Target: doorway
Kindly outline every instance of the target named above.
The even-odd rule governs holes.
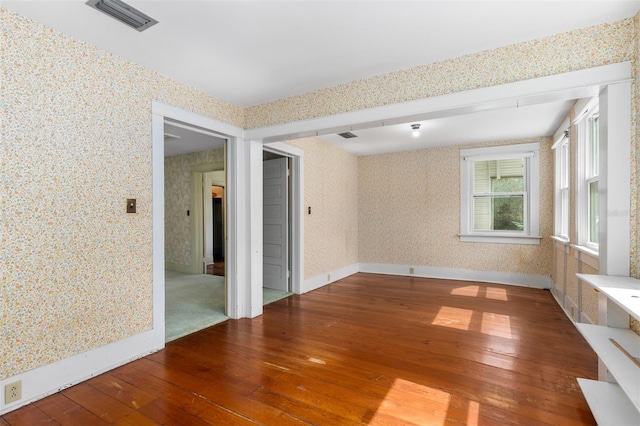
[[[263,151],[263,306],[289,296],[292,292],[290,267],[291,263],[291,223],[290,219],[292,215],[291,194],[291,162],[288,157],[267,150]]]
[[[212,263],[207,263],[205,273],[225,277],[225,222],[224,211],[225,187],[213,184],[211,187],[211,217],[204,220],[207,228],[205,230],[205,240],[210,242],[210,249],[205,249],[207,259]]]
[[[225,187],[225,154],[226,138],[199,127],[169,120],[164,120],[165,156],[165,240],[165,333],[167,342],[226,320],[226,283],[224,275],[205,274],[209,265],[214,266],[214,229],[213,214],[215,197],[222,197],[221,191],[214,192],[212,187]],[[222,228],[217,235],[220,252],[224,253],[225,236]],[[218,204],[218,215],[222,217],[222,204]]]

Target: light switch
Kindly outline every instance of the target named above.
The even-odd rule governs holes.
[[[129,213],[136,213],[136,199],[127,199],[127,203],[126,212]]]

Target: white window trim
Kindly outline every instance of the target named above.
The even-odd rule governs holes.
[[[539,234],[539,183],[540,179],[539,164],[539,143],[531,143],[480,148],[464,149],[460,151],[460,232],[459,236],[461,242],[481,242],[519,244],[539,244],[542,237]],[[525,158],[525,191],[527,195],[524,200],[525,210],[525,229],[521,232],[480,231],[473,231],[473,214],[472,189],[473,165],[475,160],[501,159],[519,157]]]
[[[569,199],[571,186],[569,134],[568,130],[570,125],[568,116],[560,127],[559,127],[554,136],[555,143],[551,146],[554,151],[555,161],[554,167],[555,171],[554,188],[554,237],[559,241],[568,243],[570,239],[569,231],[571,222],[570,211],[570,205],[567,205],[566,212],[562,207],[563,193],[567,192],[567,200]],[[567,177],[565,186],[562,185],[562,178],[565,173]],[[561,226],[566,219],[566,230]],[[567,155],[563,156],[563,150]]]
[[[587,148],[589,131],[588,124],[592,116],[599,113],[598,97],[579,101],[576,108],[578,112],[573,122],[577,136],[576,163],[576,210],[575,217],[577,241],[576,247],[582,247],[586,249],[585,251],[591,255],[597,257],[599,250],[599,244],[595,244],[588,241],[589,237],[589,219],[588,215],[589,207],[589,184],[594,178],[587,178],[587,161],[591,161],[588,157]]]

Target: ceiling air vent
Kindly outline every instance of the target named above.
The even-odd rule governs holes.
[[[139,31],[145,30],[159,22],[127,4],[119,0],[88,0],[86,4],[106,14],[131,27]]]
[[[344,133],[339,133],[337,134],[344,138],[346,139],[359,137],[357,135],[351,132],[342,132]]]

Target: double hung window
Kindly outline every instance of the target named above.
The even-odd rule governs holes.
[[[461,228],[460,237],[462,241],[495,242],[508,243],[539,244],[539,143],[504,146],[461,150]]]
[[[598,99],[594,98],[581,111],[574,122],[578,131],[577,192],[577,218],[578,244],[598,252],[599,244],[599,193],[600,171],[600,141],[599,137],[600,125]]]

